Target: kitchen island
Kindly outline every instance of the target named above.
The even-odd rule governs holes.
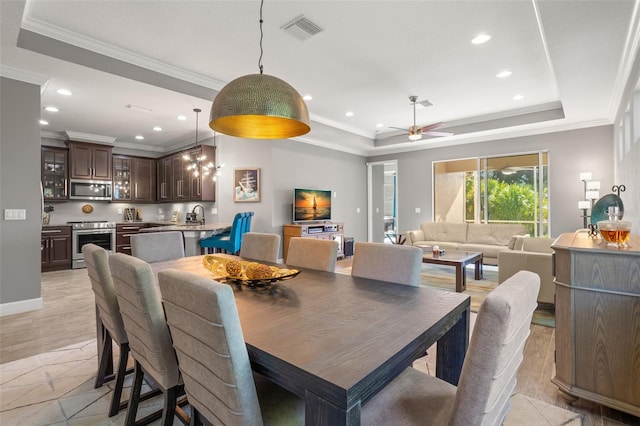
[[[193,256],[200,255],[201,251],[199,243],[201,239],[226,232],[231,229],[231,223],[223,223],[201,224],[193,223],[195,224],[174,224],[163,226],[155,226],[141,229],[140,232],[162,232],[179,231],[183,233],[185,248],[185,256]]]

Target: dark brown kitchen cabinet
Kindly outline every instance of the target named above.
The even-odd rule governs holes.
[[[190,200],[195,201],[215,201],[215,182],[213,178],[215,171],[212,171],[212,174],[206,175],[200,175],[196,177],[189,173],[190,191]],[[215,147],[207,145],[202,145],[188,151],[192,158],[197,158],[204,155],[203,164],[207,164],[210,162],[215,165]]]
[[[41,177],[43,189],[44,202],[59,201],[66,201],[68,198],[68,150],[63,148],[49,147],[41,147]]]
[[[154,159],[115,155],[113,157],[113,201],[155,202],[155,192],[156,168]]]
[[[157,160],[157,201],[177,202],[184,201],[215,201],[215,182],[212,174],[205,176],[193,176],[193,172],[187,169],[191,161],[183,159],[185,155],[195,158],[205,155],[204,164],[211,162],[215,165],[215,147],[207,145],[202,145],[170,155]]]
[[[172,155],[172,183],[173,201],[185,201],[190,199],[189,189],[189,175],[186,170],[186,165],[183,156],[183,152]]]
[[[173,201],[172,182],[172,157],[166,157],[158,160],[157,163],[157,201]]]
[[[154,159],[142,158],[133,158],[133,201],[142,202],[155,202],[156,186],[156,168]]]
[[[144,223],[137,223],[134,222],[130,223],[120,223],[116,224],[116,252],[131,255],[131,244],[130,240],[131,236],[139,233],[141,229],[145,228],[148,225]]]
[[[70,178],[75,179],[108,180],[112,180],[112,149],[110,146],[68,141],[71,172]]]
[[[42,272],[66,269],[71,269],[72,248],[71,227],[67,226],[50,226],[42,228],[41,235],[41,268]]]

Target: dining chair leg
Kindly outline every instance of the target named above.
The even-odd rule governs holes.
[[[163,411],[163,415],[161,425],[166,426],[171,426],[176,412],[177,396],[177,387],[173,387],[164,392],[165,402]]]
[[[125,423],[128,426],[136,426],[136,418],[139,401],[144,374],[144,373],[138,361],[135,361],[134,372],[134,377],[129,400],[126,418]]]
[[[112,347],[113,341],[108,331],[103,327],[101,339],[101,348],[99,348],[99,354],[100,352],[98,370],[96,375],[96,379],[94,384],[94,388],[99,388],[107,381],[113,379],[112,373],[113,366],[112,364],[113,360],[112,355],[113,351]]]
[[[127,373],[127,365],[129,354],[129,347],[128,342],[124,344],[120,345],[120,350],[118,367],[115,386],[113,392],[110,409],[108,416],[111,417],[117,414],[122,409],[126,408],[128,405],[127,401],[121,403],[121,399],[125,377]]]

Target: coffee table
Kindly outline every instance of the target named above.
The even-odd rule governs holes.
[[[455,266],[456,276],[456,292],[462,292],[466,290],[466,276],[465,267],[470,264],[475,263],[475,279],[478,280],[482,279],[483,275],[482,265],[483,263],[483,253],[479,252],[474,252],[447,250],[444,255],[434,256],[432,252],[428,251],[424,251],[422,263],[437,264],[451,266]]]

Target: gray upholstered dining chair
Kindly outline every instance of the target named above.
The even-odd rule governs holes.
[[[421,270],[423,251],[417,247],[379,243],[355,242],[351,276],[360,277],[407,285],[420,286]]]
[[[279,234],[252,232],[248,232],[243,235],[243,240],[240,252],[240,257],[254,260],[275,263],[278,261],[278,257],[280,246],[281,238]]]
[[[300,399],[252,371],[232,288],[229,286],[195,274],[169,269],[157,273],[166,315],[191,408],[191,420],[194,425],[206,424],[251,425],[271,424],[275,425],[290,424],[304,424],[304,402]]]
[[[175,231],[169,232],[155,232],[132,235],[130,239],[132,255],[149,263],[165,261],[177,259],[185,257],[184,239],[182,232]]]
[[[94,244],[90,243],[82,246],[82,251],[94,295],[99,318],[104,328],[102,338],[101,357],[95,384],[96,388],[101,387],[106,380],[106,373],[112,353],[112,347],[114,340],[119,348],[119,357],[115,380],[116,380],[109,409],[108,416],[112,417],[127,406],[127,402],[121,403],[121,399],[127,364],[129,356],[129,347],[128,338],[122,318],[109,266],[109,255],[105,249]]]
[[[531,318],[535,309],[540,283],[539,275],[528,271],[520,271],[505,281],[489,294],[480,306],[468,350],[463,365],[458,387],[409,367],[364,406],[361,413],[362,425],[387,425],[391,424],[414,425],[498,425],[502,424],[510,409],[509,399],[515,387],[517,372],[523,357],[523,350],[530,331]]]
[[[293,237],[290,239],[287,256],[285,263],[289,266],[294,266],[324,271],[335,272],[336,263],[339,245],[338,241],[298,237]]]
[[[183,394],[183,387],[178,368],[176,355],[172,345],[171,338],[153,271],[148,263],[135,257],[120,253],[110,255],[109,262],[120,310],[129,339],[130,350],[135,362],[134,378],[125,423],[129,425],[135,424],[144,376],[148,375],[164,394],[164,406],[162,410],[162,425],[171,425],[176,414],[180,416],[183,423],[187,422],[188,417],[181,409],[177,409],[177,399]],[[138,422],[144,424],[159,417],[159,413],[153,413]]]

